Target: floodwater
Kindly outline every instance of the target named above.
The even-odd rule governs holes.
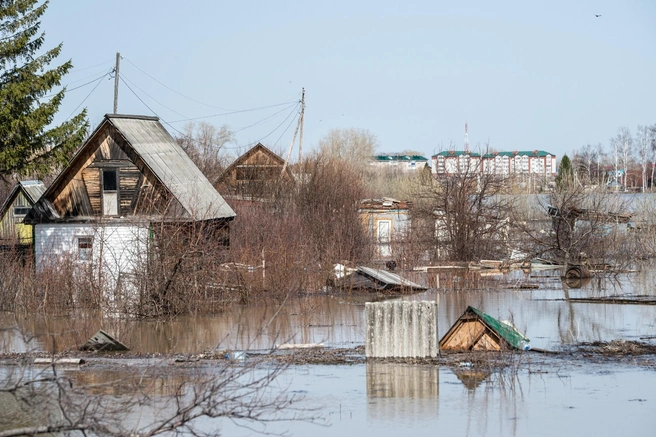
[[[573,302],[570,298],[597,297],[612,295],[647,295],[656,297],[656,269],[649,263],[636,272],[585,281],[580,288],[572,288],[561,282],[558,270],[535,270],[529,273],[514,271],[508,276],[499,276],[491,287],[464,291],[455,288],[434,290],[403,297],[333,295],[315,295],[289,299],[282,305],[237,305],[224,313],[211,316],[179,317],[171,320],[145,321],[124,320],[98,315],[81,314],[68,317],[53,317],[0,313],[0,348],[5,352],[20,352],[28,350],[59,351],[78,348],[101,327],[128,346],[135,353],[199,353],[218,349],[261,350],[285,343],[322,343],[328,347],[351,347],[364,344],[364,303],[369,300],[385,298],[438,301],[438,335],[444,334],[469,304],[501,320],[509,320],[530,339],[532,347],[556,350],[577,342],[608,341],[617,339],[636,340],[655,340],[656,334],[656,306]],[[15,326],[30,337],[29,344],[15,331],[1,330]],[[535,289],[512,289],[513,285],[526,283],[539,287]],[[431,282],[415,273],[412,279]],[[457,283],[452,277],[450,284]]]
[[[373,362],[365,364],[329,366],[325,365],[291,366],[274,384],[303,397],[302,406],[316,412],[328,426],[297,421],[268,424],[266,430],[300,436],[367,435],[385,436],[412,435],[515,436],[585,435],[604,436],[653,436],[656,428],[656,368],[628,362],[588,362],[524,353],[515,371],[493,372],[468,366],[468,362],[456,367]],[[266,349],[281,343],[323,343],[328,347],[351,347],[364,344],[364,302],[378,297],[320,295],[287,300],[284,306],[238,306],[226,313],[210,317],[187,317],[164,321],[127,321],[88,315],[68,319],[0,314],[0,346],[8,353],[29,350],[61,350],[78,347],[101,326],[139,353],[196,353],[219,349]],[[501,286],[476,290],[432,290],[398,299],[438,301],[439,336],[471,305],[501,320],[509,319],[530,339],[533,347],[560,351],[573,343],[622,339],[656,342],[656,305],[578,303],[570,298],[616,295],[656,295],[656,267],[646,263],[638,272],[585,282],[577,289],[562,283],[556,271],[517,272],[499,278]],[[223,435],[240,436],[254,435],[253,431],[226,422],[222,424]],[[512,284],[537,284],[537,289],[512,289]],[[18,331],[1,329],[16,326],[27,336],[18,335]],[[85,370],[69,370],[82,377]]]

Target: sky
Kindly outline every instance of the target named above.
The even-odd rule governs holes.
[[[468,124],[470,150],[485,150],[487,143],[492,150],[546,150],[560,157],[587,144],[601,143],[610,151],[609,140],[619,128],[656,123],[656,4],[653,0],[509,1],[344,1],[318,2],[304,1],[138,0],[52,0],[42,19],[41,28],[46,34],[46,48],[64,43],[58,62],[72,59],[75,68],[62,80],[69,90],[58,117],[59,122],[85,106],[93,128],[113,109],[114,79],[104,75],[114,66],[117,51],[121,53],[118,113],[159,116],[170,133],[176,136],[190,119],[228,127],[237,133],[230,152],[237,156],[259,141],[278,153],[285,154],[295,129],[302,87],[306,93],[303,151],[311,150],[331,129],[364,128],[378,137],[380,154],[415,150],[427,157],[445,149],[464,149],[464,126]],[[297,157],[298,139],[292,156]]]

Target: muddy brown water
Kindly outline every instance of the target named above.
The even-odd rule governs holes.
[[[284,343],[322,343],[328,347],[348,347],[364,344],[364,302],[382,297],[373,295],[338,295],[322,294],[287,300],[282,308],[276,304],[243,306],[238,304],[225,313],[209,316],[188,316],[165,320],[125,320],[99,315],[79,314],[68,317],[50,317],[35,315],[0,314],[0,328],[17,327],[28,337],[29,342],[16,330],[0,331],[0,350],[8,352],[68,350],[78,348],[101,327],[138,353],[194,354],[217,349],[260,350]],[[559,272],[554,270],[533,271],[528,274],[518,270],[499,278],[501,284],[474,290],[432,290],[408,296],[387,298],[413,300],[430,300],[439,302],[438,335],[442,335],[464,311],[467,305],[471,305],[501,320],[510,320],[530,339],[533,347],[555,350],[577,342],[607,341],[619,339],[655,341],[656,337],[656,306],[575,302],[569,298],[591,298],[612,295],[648,295],[656,298],[656,270],[651,264],[637,272],[587,281],[581,288],[570,288],[560,280]],[[538,289],[516,289],[516,284],[536,284]]]
[[[656,436],[656,368],[641,364],[639,359],[628,361],[592,362],[563,359],[526,358],[516,372],[495,372],[470,366],[466,361],[454,366],[434,366],[371,362],[349,366],[293,365],[275,383],[304,397],[303,405],[318,410],[329,427],[297,421],[268,424],[266,430],[301,436],[366,435],[387,436],[416,435],[515,436],[585,435],[604,436]],[[18,326],[26,336],[12,330],[0,331],[0,345],[5,352],[65,350],[79,346],[101,326],[118,337],[135,352],[177,354],[222,349],[251,349],[260,351],[281,343],[323,343],[328,347],[351,347],[364,344],[364,303],[374,296],[318,295],[289,300],[282,309],[274,305],[236,306],[233,310],[216,316],[178,318],[168,321],[131,321],[95,316],[63,318],[1,314],[0,328]],[[650,264],[638,272],[587,282],[579,288],[569,288],[554,271],[514,272],[502,279],[507,286],[476,290],[432,290],[395,299],[434,300],[439,302],[439,335],[443,334],[470,304],[500,319],[509,319],[531,339],[531,346],[558,351],[578,342],[608,341],[618,339],[656,342],[656,306],[573,302],[569,298],[617,295],[656,295],[656,269]],[[254,432],[222,421],[223,435],[250,436]],[[513,289],[510,285],[529,282],[540,285],[538,289]],[[83,378],[84,370],[68,369]],[[207,431],[217,425],[206,423]]]

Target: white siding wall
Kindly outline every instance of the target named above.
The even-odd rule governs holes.
[[[56,264],[62,257],[69,257],[80,264],[91,263],[102,268],[108,290],[114,288],[120,275],[131,275],[147,259],[148,239],[149,230],[146,224],[137,225],[133,224],[36,224],[35,229],[35,259],[37,269],[45,267],[50,264]],[[79,237],[92,237],[92,259],[85,261],[81,255],[78,245]]]

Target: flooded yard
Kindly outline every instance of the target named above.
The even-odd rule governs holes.
[[[438,302],[438,337],[444,334],[470,304],[501,320],[511,320],[531,341],[531,347],[555,351],[563,354],[513,353],[508,366],[502,369],[470,362],[465,358],[439,365],[364,360],[362,356],[347,365],[293,364],[273,382],[275,388],[301,397],[300,405],[320,422],[290,421],[267,423],[266,432],[288,432],[293,435],[412,435],[531,436],[564,434],[652,436],[656,427],[656,368],[654,355],[591,358],[571,350],[579,343],[625,340],[656,344],[656,305],[597,303],[594,299],[581,302],[575,298],[656,296],[656,269],[648,263],[640,271],[593,279],[573,288],[562,282],[557,271],[514,272],[499,278],[499,287],[483,289],[435,289],[409,296],[329,294],[291,298],[282,305],[235,306],[231,310],[215,316],[178,318],[167,321],[128,321],[87,314],[75,319],[6,314],[0,317],[0,328],[17,327],[21,329],[0,331],[3,353],[64,351],[77,348],[101,327],[132,348],[127,358],[115,360],[118,367],[172,367],[170,357],[227,350],[250,350],[242,365],[261,359],[272,346],[287,343],[321,343],[327,348],[361,348],[365,337],[364,302],[383,299],[428,300]],[[120,379],[132,374],[129,370],[112,369],[111,359],[91,360],[87,366],[64,369],[76,381],[103,380],[102,372],[116,372],[111,378]],[[255,433],[228,420],[221,424],[223,435],[247,436]],[[202,364],[203,372],[213,373],[212,361]],[[538,288],[515,288],[519,284],[534,284]],[[262,361],[260,367],[265,370],[272,362]],[[214,423],[204,430],[215,433]]]

